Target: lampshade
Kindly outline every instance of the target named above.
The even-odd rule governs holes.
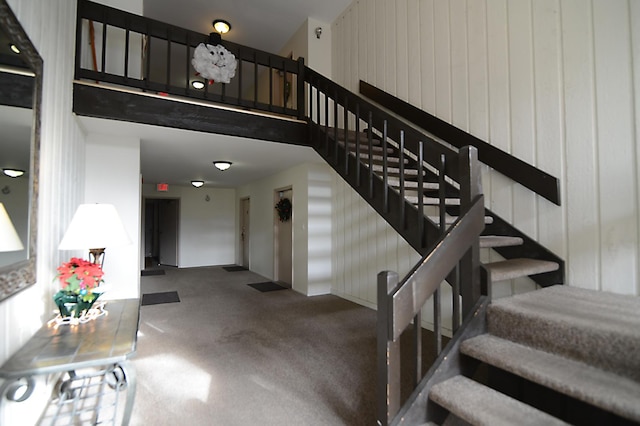
[[[83,249],[93,249],[122,246],[132,243],[114,206],[110,204],[82,204],[78,208],[74,215],[68,228],[58,248],[62,250]]]
[[[24,249],[24,247],[5,209],[4,205],[0,202],[0,252],[16,251]]]

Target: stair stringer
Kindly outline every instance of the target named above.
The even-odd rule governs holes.
[[[467,339],[483,334],[487,332],[486,314],[490,301],[489,296],[481,296],[474,307],[472,313],[465,319],[456,333],[438,356],[427,373],[390,424],[394,426],[409,426],[433,422],[441,425],[446,419],[448,412],[428,399],[430,390],[434,385],[457,375],[472,376],[480,363],[473,359],[463,356],[460,351],[460,344]]]

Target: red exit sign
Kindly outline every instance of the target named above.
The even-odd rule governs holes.
[[[160,192],[167,192],[168,190],[168,184],[166,183],[158,183],[157,186],[157,191]]]

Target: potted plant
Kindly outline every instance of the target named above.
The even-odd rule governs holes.
[[[53,298],[59,310],[61,318],[70,317],[78,318],[85,312],[90,309],[101,294],[98,290],[99,285],[103,282],[103,273],[101,266],[92,262],[79,258],[72,258],[57,268],[58,273],[57,277],[61,286],[61,290],[56,293]]]

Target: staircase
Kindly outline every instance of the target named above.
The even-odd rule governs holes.
[[[608,425],[640,424],[640,299],[564,286],[552,286],[540,290],[495,301],[488,306],[486,318],[486,332],[462,341],[458,348],[467,362],[472,362],[487,369],[481,382],[464,375],[456,374],[431,386],[428,396],[434,414],[430,424],[521,425],[589,424]]]
[[[460,203],[458,188],[446,182],[441,195],[438,174],[425,167],[420,168],[416,161],[403,156],[401,165],[399,149],[391,144],[383,145],[382,138],[377,135],[370,142],[366,131],[356,134],[352,131],[347,133],[346,138],[343,130],[329,129],[329,136],[337,135],[338,146],[346,150],[354,158],[359,159],[368,168],[378,175],[386,173],[388,186],[399,194],[404,194],[405,199],[418,209],[420,204],[425,214],[432,223],[441,228],[451,225],[458,217],[448,213],[459,209]],[[516,255],[504,260],[483,264],[489,283],[529,276],[535,279],[537,275],[561,270],[561,263],[557,260],[549,260],[532,257],[521,257]],[[499,249],[522,247],[526,238],[531,243],[530,239],[510,226],[487,209],[485,233],[479,239],[480,248]],[[420,173],[424,176],[423,193],[418,192],[418,177]],[[540,284],[546,285],[563,283],[555,276],[556,282],[550,282],[547,277]],[[440,208],[441,198],[444,202],[445,208]]]

